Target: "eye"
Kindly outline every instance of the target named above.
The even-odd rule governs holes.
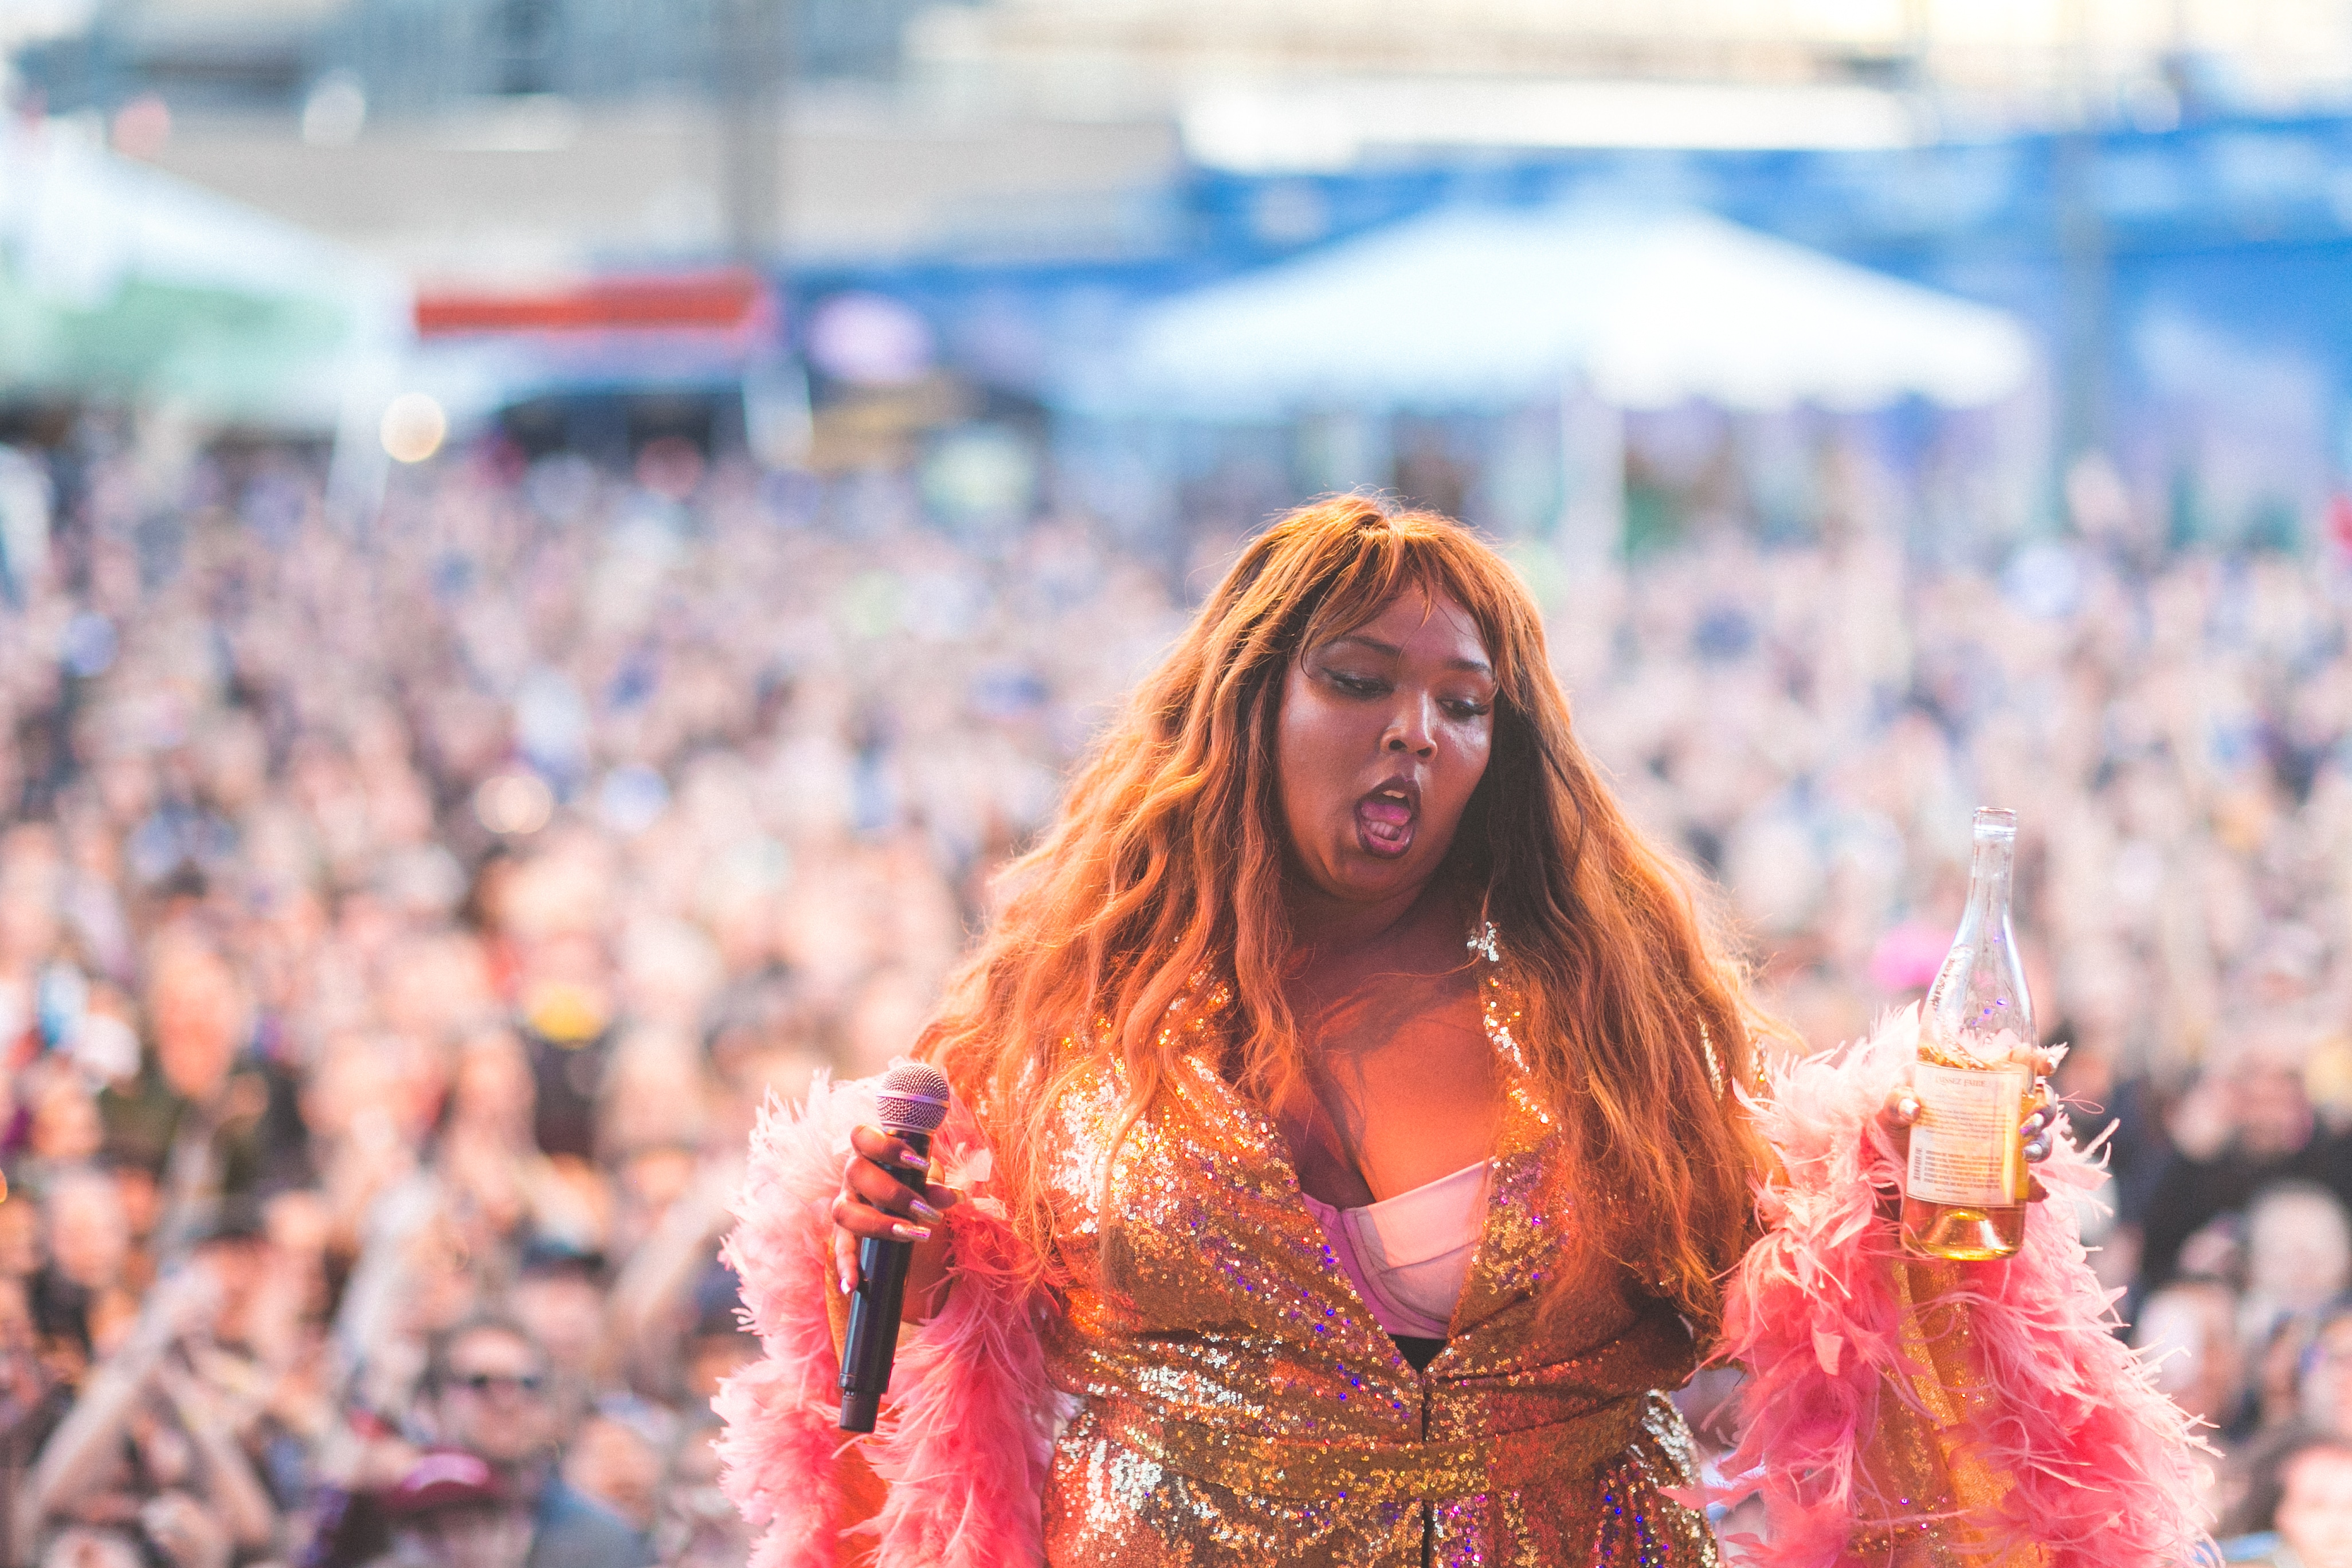
[[[1459,719],[1468,720],[1485,715],[1492,711],[1492,702],[1465,699],[1449,699],[1443,703],[1448,712]]]
[[[1328,672],[1328,677],[1334,685],[1350,695],[1362,696],[1374,696],[1382,694],[1386,689],[1386,683],[1377,678],[1333,670]]]

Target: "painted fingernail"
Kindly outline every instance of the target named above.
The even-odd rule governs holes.
[[[931,1232],[928,1227],[898,1223],[892,1226],[892,1235],[897,1239],[908,1242],[921,1242],[929,1238]]]
[[[912,1215],[923,1220],[936,1222],[942,1217],[940,1211],[920,1199],[913,1199],[908,1205]]]
[[[1897,1114],[1906,1120],[1915,1119],[1919,1115],[1921,1108],[1920,1102],[1915,1098],[1906,1096],[1897,1101]]]
[[[929,1163],[925,1157],[910,1150],[901,1152],[900,1163],[904,1167],[918,1171],[928,1171]]]
[[[845,1268],[841,1272],[839,1280],[842,1293],[845,1295],[855,1294],[855,1279],[852,1272]]]

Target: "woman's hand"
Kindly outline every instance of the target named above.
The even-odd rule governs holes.
[[[2056,1137],[2057,1107],[2049,1079],[2064,1054],[2064,1047],[2053,1050],[2036,1050],[2030,1054],[2034,1075],[2031,1096],[2019,1127],[2027,1162],[2038,1163],[2051,1157]],[[1880,1112],[1881,1123],[1894,1142],[1899,1163],[1907,1166],[1909,1131],[1920,1117],[1922,1107],[1912,1086],[1908,1066],[1888,1094]],[[2048,1195],[2038,1178],[2032,1178],[2028,1201],[2040,1201]]]
[[[844,1294],[854,1291],[858,1282],[858,1245],[861,1238],[894,1239],[914,1245],[914,1258],[908,1273],[903,1317],[908,1321],[923,1321],[941,1302],[933,1299],[946,1275],[946,1246],[937,1223],[963,1195],[953,1188],[928,1181],[929,1163],[901,1140],[872,1126],[860,1125],[852,1131],[853,1157],[846,1162],[840,1188],[832,1206],[836,1271]],[[892,1173],[898,1169],[925,1176],[919,1189],[902,1184]]]

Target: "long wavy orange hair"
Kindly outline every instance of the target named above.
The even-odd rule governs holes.
[[[1758,1024],[1685,880],[1631,827],[1571,732],[1567,701],[1549,663],[1538,612],[1514,571],[1465,527],[1430,512],[1390,512],[1373,499],[1343,495],[1288,513],[1248,546],[1164,663],[1143,683],[1079,773],[1054,828],[1007,870],[1003,908],[924,1033],[918,1053],[939,1065],[991,1130],[1001,1191],[1042,1257],[1053,1229],[1038,1152],[1053,1147],[1055,1102],[1074,1077],[1109,1052],[1124,1061],[1139,1113],[1175,1063],[1161,1033],[1166,1012],[1205,973],[1231,986],[1230,1066],[1243,1091],[1272,1107],[1303,1078],[1303,1048],[1281,985],[1292,946],[1283,890],[1287,856],[1277,793],[1276,725],[1285,675],[1300,652],[1370,622],[1397,594],[1415,585],[1452,595],[1477,624],[1498,680],[1491,757],[1445,862],[1467,908],[1494,921],[1528,1010],[1520,1043],[1544,1095],[1570,1131],[1571,1171],[1608,1171],[1609,1247],[1640,1282],[1709,1332],[1719,1320],[1719,1280],[1749,1241],[1761,1144],[1728,1089],[1750,1074]]]

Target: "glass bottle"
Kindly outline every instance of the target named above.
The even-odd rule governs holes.
[[[2021,1246],[2030,1182],[2020,1126],[2033,1080],[2038,1037],[2011,925],[2011,889],[2016,826],[2015,812],[1984,807],[1974,815],[1971,875],[1965,913],[1923,1008],[1912,1086],[1921,1111],[1911,1131],[1901,1219],[1902,1241],[1915,1254],[1975,1261],[2011,1256]]]

